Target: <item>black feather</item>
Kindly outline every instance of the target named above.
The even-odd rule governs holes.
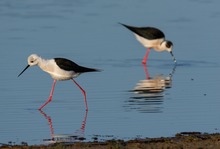
[[[91,72],[96,71],[100,71],[97,69],[89,68],[81,66],[80,66],[72,61],[64,58],[54,58],[55,61],[58,66],[62,69],[68,71],[73,71],[77,73]]]
[[[140,36],[150,40],[156,39],[165,38],[165,37],[164,33],[160,30],[156,28],[152,27],[136,27],[130,26],[120,23],[122,25],[133,32]]]

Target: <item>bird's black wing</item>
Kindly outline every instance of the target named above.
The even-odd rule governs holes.
[[[95,71],[99,71],[99,70],[91,68],[89,68],[77,65],[77,64],[70,60],[63,58],[54,58],[54,59],[56,63],[60,68],[65,70],[68,71],[73,71],[77,73],[90,72]]]
[[[122,25],[136,34],[140,36],[150,40],[162,38],[166,38],[165,37],[164,33],[160,30],[156,28],[152,27],[137,27],[129,26],[124,24],[120,24]]]

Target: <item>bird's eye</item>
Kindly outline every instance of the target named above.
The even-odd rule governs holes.
[[[30,61],[32,63],[35,61]]]

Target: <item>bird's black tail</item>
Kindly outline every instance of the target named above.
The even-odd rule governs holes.
[[[80,73],[91,72],[97,72],[102,71],[100,69],[88,68],[89,67],[78,66],[77,70],[76,71]]]
[[[137,30],[136,32],[135,27],[126,25],[122,23],[119,22],[119,24],[120,24],[130,30],[136,33],[137,33]]]

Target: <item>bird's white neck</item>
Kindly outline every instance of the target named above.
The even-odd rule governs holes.
[[[40,56],[38,60],[38,65],[42,70],[46,71],[47,69],[47,65],[48,67],[49,60],[41,58]]]
[[[166,43],[166,41],[164,39],[161,43],[154,47],[155,50],[160,52],[161,51],[167,50]]]

